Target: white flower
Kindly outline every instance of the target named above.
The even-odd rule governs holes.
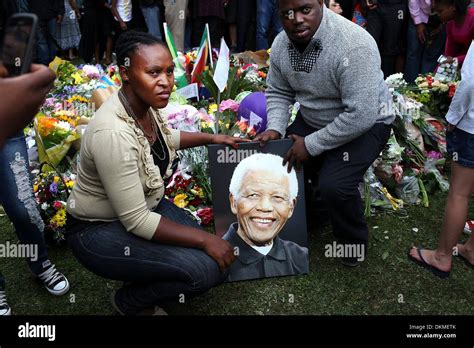
[[[48,204],[47,203],[43,203],[41,206],[42,211],[43,210],[47,210],[48,208]]]
[[[64,121],[59,121],[56,126],[59,128],[61,128],[67,131],[72,131],[72,127],[68,122]]]

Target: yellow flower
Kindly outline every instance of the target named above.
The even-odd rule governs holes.
[[[54,183],[58,183],[60,180],[61,179],[57,176],[55,176],[53,180]]]
[[[70,76],[73,78],[74,78],[74,82],[77,86],[78,85],[83,83],[83,79],[79,72],[76,72]]]
[[[187,195],[185,194],[180,194],[176,196],[175,197],[173,201],[176,206],[180,208],[185,208],[188,204],[189,203],[185,200],[187,199]]]
[[[40,186],[36,184],[33,186],[35,194],[37,192],[38,192],[39,187]]]
[[[58,211],[55,215],[50,221],[51,225],[53,225],[57,227],[64,227],[66,223],[66,210],[63,208],[59,210]]]
[[[68,181],[66,184],[66,185],[68,189],[72,189],[74,186],[74,181]]]
[[[209,114],[213,114],[213,113],[217,112],[218,108],[217,104],[215,103],[214,103],[209,106],[209,110],[208,112]]]

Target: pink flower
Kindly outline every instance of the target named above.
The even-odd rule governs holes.
[[[57,210],[61,209],[62,207],[62,203],[58,201],[56,201],[53,203],[53,207]]]
[[[230,99],[223,101],[221,104],[221,110],[222,112],[227,110],[229,109],[233,111],[234,112],[238,112],[240,105],[240,104],[231,99]]]
[[[435,151],[431,151],[427,153],[427,158],[432,159],[438,160],[439,159],[443,158],[443,155],[440,153]]]

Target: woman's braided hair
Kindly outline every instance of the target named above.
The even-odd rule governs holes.
[[[160,45],[168,50],[167,45],[154,36],[148,33],[134,30],[130,30],[125,32],[121,34],[117,41],[115,50],[117,57],[117,62],[119,66],[125,66],[128,58],[128,62],[130,62],[131,58],[140,45],[150,46],[155,45]]]

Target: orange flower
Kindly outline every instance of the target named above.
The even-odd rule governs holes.
[[[45,137],[52,133],[54,130],[57,123],[57,120],[51,117],[50,117],[42,116],[44,117],[39,117],[38,122],[38,127],[40,135]]]

